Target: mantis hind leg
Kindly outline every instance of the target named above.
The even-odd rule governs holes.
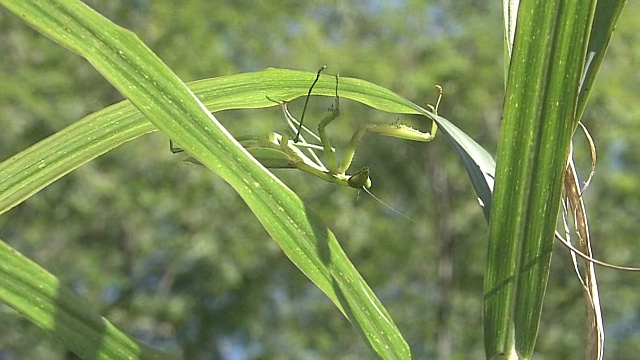
[[[171,152],[175,154],[184,152],[185,151],[181,148],[175,145],[171,139],[169,139],[169,147]]]
[[[186,154],[185,150],[174,144],[172,140],[170,138],[169,141],[169,147],[171,152],[175,154],[184,154],[184,156],[183,161],[189,163],[197,165],[202,165],[198,160],[187,153]]]

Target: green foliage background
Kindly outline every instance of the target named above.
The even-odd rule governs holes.
[[[157,132],[112,151],[58,181],[0,218],[0,237],[59,277],[122,329],[160,348],[183,352],[185,358],[229,358],[240,353],[248,358],[368,358],[372,352],[330,301],[287,260],[234,191],[204,168],[182,164],[168,149],[167,139]],[[488,149],[495,149],[503,97],[502,31],[500,3],[416,1],[382,2],[268,2],[138,1],[119,2],[95,1],[88,3],[113,21],[133,31],[185,81],[255,70],[271,66],[312,71],[327,63],[329,72],[366,79],[382,85],[418,103],[435,101],[435,83],[443,85],[446,95],[439,111]],[[386,306],[418,358],[482,358],[481,301],[487,227],[464,169],[444,137],[427,145],[367,135],[360,146],[354,167],[371,166],[375,194],[417,221],[411,224],[367,197],[296,172],[277,172],[334,230],[352,260]],[[640,58],[637,19],[640,7],[631,1],[625,9],[584,118],[598,145],[599,168],[587,198],[596,255],[610,262],[632,264],[640,252],[635,240],[638,230],[640,151],[634,144],[638,135]],[[33,31],[4,9],[0,9],[0,74],[0,158],[5,158],[88,114],[122,98],[88,63]],[[584,341],[582,296],[565,250],[559,250],[554,258],[537,349],[539,359],[574,358]],[[607,332],[607,357],[632,360],[640,349],[638,276],[604,269],[598,271]],[[7,307],[0,304],[0,354],[10,359],[66,358],[64,349]],[[235,135],[259,134],[284,128],[281,113],[276,109],[231,111],[215,114]],[[341,118],[328,131],[340,148],[360,123],[396,121],[388,115],[343,100]],[[332,101],[328,98],[312,98],[308,120],[321,118]],[[588,164],[583,141],[575,148],[585,170]],[[291,110],[298,115],[302,104],[294,103]]]

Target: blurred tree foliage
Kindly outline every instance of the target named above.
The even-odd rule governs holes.
[[[189,359],[358,359],[371,357],[369,349],[341,314],[282,254],[234,191],[206,169],[181,163],[169,152],[167,139],[156,133],[112,151],[61,179],[0,218],[0,236],[59,277],[123,329],[156,346],[182,353]],[[92,1],[88,3],[118,24],[135,31],[184,81],[273,67],[313,70],[326,63],[330,72],[376,82],[416,102],[434,102],[436,82],[446,89],[440,112],[494,153],[502,106],[503,80],[501,7],[494,1],[391,1],[340,2],[330,1],[230,2],[129,0],[124,2]],[[482,357],[481,301],[487,227],[459,158],[442,136],[428,145],[367,135],[358,150],[354,167],[371,166],[374,194],[417,221],[409,222],[367,197],[294,171],[276,173],[324,218],[390,312],[418,358],[468,359]],[[623,15],[584,120],[598,144],[599,168],[587,198],[596,255],[611,262],[637,265],[640,202],[640,147],[635,145],[640,133],[640,71],[640,37],[637,22],[640,6],[631,1]],[[0,8],[0,72],[0,158],[6,158],[90,113],[122,99],[85,61],[52,43]],[[584,305],[566,250],[557,247],[539,341],[539,359],[576,358],[584,343]],[[618,359],[635,359],[640,348],[640,281],[637,275],[604,269],[598,271],[607,332],[607,356]],[[0,303],[0,359],[62,359],[68,356],[62,347]],[[271,130],[285,130],[281,112],[276,108],[215,114],[235,134],[262,134]],[[341,118],[328,129],[339,150],[358,126],[368,122],[394,122],[396,117],[343,101]],[[314,97],[307,120],[320,119],[333,100]],[[576,153],[584,170],[589,166],[583,141],[577,141]],[[291,104],[293,114],[300,114],[301,103]]]

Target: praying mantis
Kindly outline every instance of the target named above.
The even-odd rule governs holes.
[[[325,129],[340,115],[338,90],[339,76],[335,76],[336,82],[334,103],[330,109],[330,113],[320,121],[317,130],[317,135],[303,124],[304,117],[309,98],[315,85],[326,65],[318,70],[317,75],[308,92],[301,117],[299,122],[292,116],[287,107],[287,102],[281,101],[273,101],[280,104],[285,118],[289,127],[296,135],[294,139],[290,139],[289,134],[272,132],[265,136],[242,136],[235,138],[251,155],[267,168],[296,168],[326,181],[348,187],[363,190],[373,196],[368,190],[372,185],[369,168],[365,167],[352,174],[346,174],[353,160],[357,146],[362,137],[368,132],[380,135],[421,142],[428,142],[435,138],[437,130],[437,125],[433,120],[430,132],[423,132],[398,122],[391,124],[370,124],[360,127],[352,136],[344,151],[340,164],[336,158],[336,150],[331,144]],[[442,87],[436,85],[439,91],[439,96],[435,106],[428,105],[436,115],[442,96]],[[315,151],[321,152],[324,156],[327,166],[322,162]],[[170,144],[171,151],[176,153],[184,151]],[[315,141],[320,143],[307,142],[303,132]],[[190,158],[186,161],[197,163],[195,159]]]

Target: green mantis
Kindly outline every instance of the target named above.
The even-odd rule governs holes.
[[[346,174],[352,163],[358,143],[367,132],[408,140],[426,142],[430,141],[434,138],[437,131],[436,122],[432,123],[431,131],[426,133],[399,123],[378,125],[370,124],[361,127],[352,136],[345,150],[339,164],[336,157],[336,149],[332,146],[325,130],[340,114],[340,99],[338,93],[339,77],[335,76],[336,82],[334,103],[328,115],[320,121],[317,130],[317,135],[303,124],[304,117],[309,98],[315,85],[326,66],[317,71],[316,78],[308,92],[300,121],[296,120],[290,113],[286,102],[279,102],[288,125],[292,132],[296,134],[295,139],[290,139],[287,132],[281,134],[272,132],[265,136],[241,136],[236,139],[249,153],[267,168],[296,168],[326,181],[353,188],[367,191],[371,186],[370,172],[367,166],[352,174]],[[435,106],[430,106],[435,114],[442,97],[442,87],[436,86],[441,91]],[[322,153],[325,159],[327,166],[319,158],[315,151]],[[171,145],[171,149],[174,153],[183,151]],[[306,141],[305,134],[310,138],[311,142]]]

